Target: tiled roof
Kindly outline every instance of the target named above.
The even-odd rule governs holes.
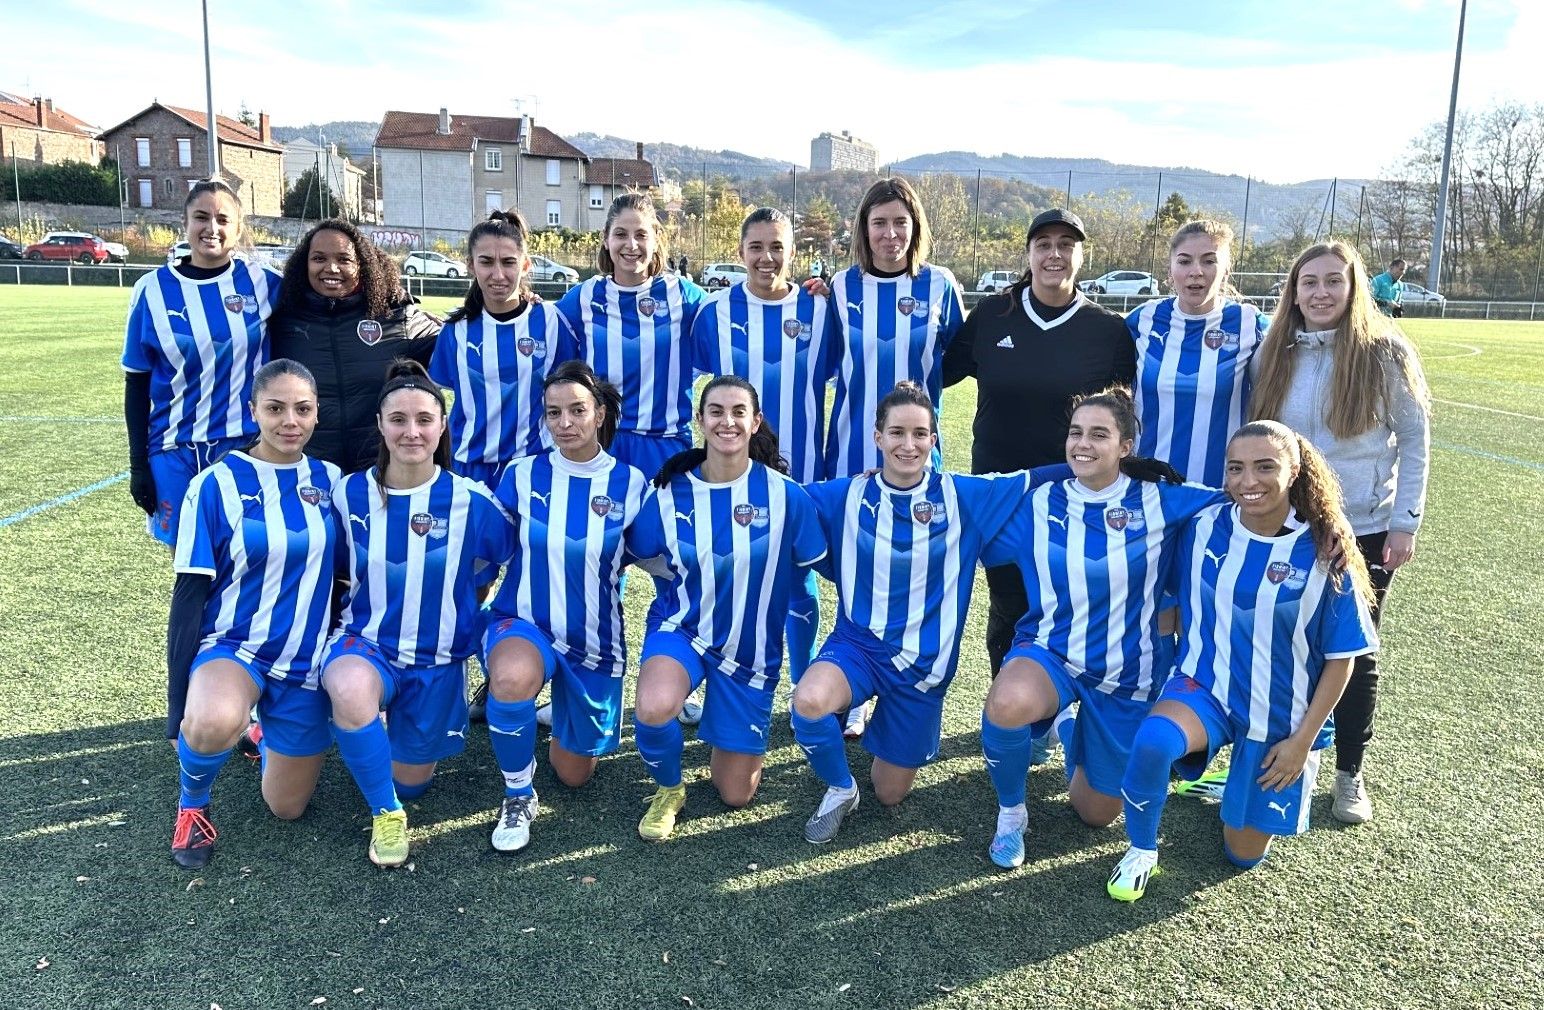
[[[223,142],[283,154],[282,146],[273,142],[262,142],[258,127],[246,125],[238,120],[217,114],[218,138]],[[207,117],[204,112],[155,102],[139,112],[105,131],[104,134],[112,133],[158,108],[164,109],[184,120],[196,129],[207,133]]]
[[[585,181],[590,184],[627,187],[632,186],[646,188],[654,186],[656,182],[652,163],[646,160],[595,157],[591,159],[587,169]]]
[[[38,130],[35,107],[31,101],[12,94],[0,93],[0,125],[29,127]],[[55,106],[48,114],[49,122],[47,129],[56,132],[76,134],[87,137],[95,137],[95,132],[89,124]]]
[[[375,147],[413,150],[472,151],[475,143],[517,143],[520,120],[516,117],[502,117],[450,114],[450,134],[439,134],[439,113],[419,113],[392,110],[385,113],[375,141]],[[583,152],[550,130],[533,123],[530,141],[530,155],[534,157],[585,160]]]

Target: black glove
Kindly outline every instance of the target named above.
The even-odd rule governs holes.
[[[705,461],[707,454],[705,448],[691,448],[678,453],[667,459],[653,479],[654,486],[662,488],[667,486],[674,477],[687,472],[699,466]]]
[[[1150,483],[1158,483],[1181,484],[1185,482],[1183,476],[1169,463],[1153,458],[1132,455],[1121,460],[1121,469],[1129,478]]]
[[[154,477],[147,461],[132,461],[130,468],[129,488],[131,496],[137,506],[151,516],[155,516],[159,509],[159,504]]]

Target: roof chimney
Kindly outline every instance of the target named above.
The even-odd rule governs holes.
[[[271,126],[269,114],[261,111],[258,115],[258,126],[259,140],[265,144],[272,144],[272,139]]]
[[[522,115],[520,119],[519,142],[522,153],[527,154],[531,153],[532,137],[534,126],[534,120],[528,115]]]
[[[644,160],[644,146],[642,142],[636,142],[636,160],[640,161]]]
[[[51,101],[47,103],[47,108],[42,97],[35,97],[33,101],[36,124],[41,128],[48,128],[48,112],[51,111]]]
[[[439,120],[437,129],[437,133],[441,135],[449,135],[451,132],[451,119],[447,108],[441,107],[439,111]]]

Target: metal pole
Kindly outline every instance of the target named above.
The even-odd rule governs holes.
[[[703,213],[701,225],[701,257],[700,264],[704,267],[708,260],[707,252],[708,242],[707,228],[710,209],[710,197],[707,186],[706,162],[704,161],[701,167],[701,176],[703,187]]]
[[[15,199],[18,229],[18,241],[21,241],[21,233],[23,226],[20,196],[19,169],[16,154],[16,145],[14,139],[11,145],[11,158],[13,165],[13,192]]]
[[[421,248],[428,248],[427,232],[422,149],[417,152],[418,160],[420,191],[420,209],[421,231],[419,242]]]
[[[1158,216],[1161,210],[1162,196],[1162,171],[1158,171],[1158,177],[1157,192],[1155,198],[1155,208],[1153,220],[1150,229],[1151,233],[1149,249],[1149,273],[1153,272],[1156,267],[1155,258],[1158,224]]]
[[[126,202],[126,196],[121,167],[121,152],[119,146],[115,144],[115,159],[117,171],[117,183],[120,199],[120,242],[126,232],[126,223],[124,206]]]
[[[973,276],[979,277],[979,227],[981,195],[982,171],[978,168],[976,184],[973,231]]]
[[[1536,273],[1532,299],[1533,303],[1539,301],[1541,275],[1544,275],[1544,229],[1541,229],[1539,241],[1539,255],[1536,268]],[[1532,318],[1532,309],[1530,309],[1530,321]]]
[[[207,135],[209,171],[209,178],[217,178],[220,172],[217,138],[217,123],[213,98],[209,38],[208,13],[208,0],[202,0],[203,34],[206,82],[207,120]]]
[[[1068,177],[1066,189],[1066,208],[1070,211],[1072,203],[1073,170],[1068,170]]]
[[[1467,0],[1461,0],[1460,13],[1448,117],[1432,243],[1432,253],[1428,267],[1427,286],[1432,291],[1439,290],[1446,209],[1450,176],[1452,148],[1460,74],[1462,47],[1467,5]]]
[[[1252,184],[1252,176],[1246,176],[1246,187],[1240,236],[1240,252],[1239,261],[1242,268],[1246,258],[1249,209]]]
[[[797,197],[797,168],[795,167],[790,170],[792,183],[792,195],[790,209],[790,218],[797,225],[797,208],[798,204]]]
[[[1330,193],[1329,220],[1329,226],[1326,236],[1332,238],[1335,230],[1335,221],[1336,205],[1338,201],[1338,177],[1333,177]]]
[[[1356,231],[1356,246],[1360,249],[1362,238],[1362,231],[1363,213],[1365,206],[1365,193],[1366,187],[1365,185],[1360,188],[1357,216]]]

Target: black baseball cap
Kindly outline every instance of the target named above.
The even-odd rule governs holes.
[[[1027,241],[1032,241],[1036,233],[1052,225],[1061,224],[1071,229],[1080,241],[1086,241],[1087,235],[1082,221],[1077,215],[1069,210],[1061,209],[1052,209],[1043,212],[1036,216],[1032,221],[1028,231]]]

